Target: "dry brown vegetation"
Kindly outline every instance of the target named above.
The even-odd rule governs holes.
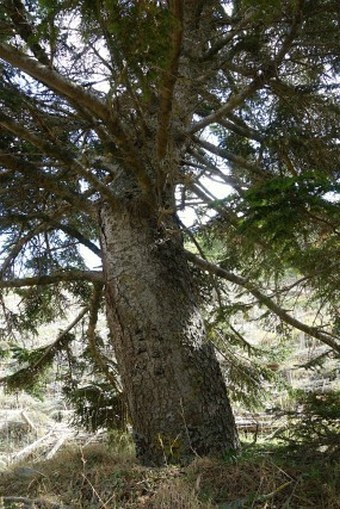
[[[13,507],[88,509],[277,509],[340,509],[340,465],[336,458],[331,459],[316,451],[314,455],[287,456],[287,450],[277,449],[246,448],[240,458],[218,461],[200,457],[187,467],[144,468],[137,464],[131,450],[119,450],[114,445],[102,444],[93,444],[86,447],[67,447],[49,461],[19,464],[0,474],[0,492],[4,499],[5,508]],[[16,503],[10,501],[15,497],[25,497]],[[28,500],[35,501],[28,505]]]

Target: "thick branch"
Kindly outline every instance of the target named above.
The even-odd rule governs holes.
[[[101,120],[108,126],[115,142],[124,155],[127,168],[135,174],[142,190],[146,194],[150,195],[152,185],[149,177],[140,161],[138,151],[122,128],[116,113],[95,95],[87,91],[82,87],[72,82],[47,66],[44,65],[13,47],[5,43],[0,43],[0,58],[23,71],[44,84],[59,95],[67,98],[69,102],[81,112],[83,110],[90,112],[94,117],[95,121]]]
[[[42,47],[37,41],[37,37],[34,28],[29,24],[26,11],[23,3],[19,0],[5,0],[5,7],[11,19],[16,30],[31,50],[35,56],[42,64],[46,65],[50,65],[50,60],[46,53]]]
[[[5,43],[0,43],[0,58],[25,72],[35,79],[47,85],[50,89],[67,98],[74,104],[78,104],[90,111],[97,118],[110,123],[112,118],[111,114],[106,104],[93,94],[85,90],[83,87],[73,83],[68,80],[55,71],[23,53],[10,45]]]
[[[230,130],[239,135],[259,142],[263,141],[263,137],[256,130],[249,127],[244,123],[242,124],[244,125],[237,125],[234,123],[228,120],[224,119],[219,119],[218,122],[219,124],[228,130]]]
[[[252,96],[257,89],[263,85],[263,78],[256,78],[240,92],[231,96],[227,102],[217,110],[196,123],[190,129],[188,134],[193,134],[198,131],[201,130],[209,125],[219,121],[222,118],[235,109],[243,104],[245,100]]]
[[[245,278],[236,275],[220,267],[201,258],[194,254],[187,251],[186,255],[189,261],[190,261],[203,270],[216,275],[246,289],[250,293],[262,304],[263,304],[286,323],[329,346],[338,353],[340,353],[340,345],[337,338],[321,331],[315,327],[312,327],[298,320],[290,315],[270,298]]]
[[[249,170],[255,174],[257,174],[263,178],[264,172],[259,166],[249,162],[244,158],[235,154],[232,152],[222,148],[220,148],[213,144],[207,141],[197,137],[193,135],[193,140],[199,145],[206,150],[220,157],[225,159],[234,164],[240,167],[245,168]]]
[[[57,228],[63,231],[69,235],[76,239],[83,245],[93,252],[93,253],[99,257],[101,257],[101,252],[100,248],[88,239],[77,230],[74,228],[67,225],[64,225],[58,222],[53,223],[53,220],[51,220],[51,225],[53,225]]]
[[[171,113],[174,90],[177,79],[179,60],[181,49],[183,33],[183,29],[182,25],[183,21],[183,9],[182,0],[170,0],[170,12],[173,18],[172,21],[172,32],[170,37],[171,45],[169,59],[169,64],[163,75],[160,93],[160,102],[159,121],[157,137],[157,152],[159,160],[163,159],[167,151],[168,135],[168,131]]]
[[[39,286],[59,283],[60,282],[85,281],[94,282],[99,282],[103,281],[103,275],[101,271],[81,271],[76,270],[72,271],[58,272],[48,275],[39,276],[33,277],[21,278],[17,279],[5,280],[0,281],[0,288],[18,288],[30,286]]]

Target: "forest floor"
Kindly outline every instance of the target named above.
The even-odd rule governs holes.
[[[237,416],[242,444],[242,450],[238,457],[230,457],[220,461],[197,457],[190,465],[147,468],[138,464],[130,435],[117,432],[90,434],[73,427],[70,410],[49,400],[40,401],[24,393],[15,397],[0,393],[0,476],[0,508],[7,509],[310,509],[340,509],[340,434],[339,421],[331,419],[331,427],[324,429],[325,420],[294,414],[290,423],[286,416],[258,414],[258,420],[245,414]],[[329,418],[333,409],[337,415],[340,394],[335,390],[336,397],[324,403]]]
[[[294,405],[290,395],[282,392],[276,400],[285,411],[276,412],[271,401],[271,408],[257,414],[236,410],[236,417],[243,446],[239,456],[218,461],[206,458],[197,458],[188,466],[167,466],[163,468],[148,468],[140,466],[135,457],[131,438],[128,434],[104,432],[89,434],[72,425],[72,410],[52,394],[41,400],[23,393],[12,395],[0,391],[0,508],[9,509],[340,509],[340,394],[338,380],[319,376],[314,379],[298,379],[298,386],[315,386],[319,391],[314,401],[314,414],[307,415],[304,407]]]
[[[148,468],[140,466],[136,461],[127,440],[105,443],[82,445],[71,445],[62,449],[49,460],[16,463],[0,474],[0,488],[2,508],[77,509],[302,509],[340,509],[340,451],[336,448],[331,452],[304,446],[296,448],[270,443],[245,444],[239,457],[218,461],[206,458],[198,458],[186,467],[170,466],[159,468]]]

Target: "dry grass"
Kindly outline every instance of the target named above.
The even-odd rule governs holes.
[[[150,503],[146,506],[151,509],[212,509],[216,506],[208,502],[199,500],[198,495],[199,490],[195,487],[190,486],[188,482],[182,479],[176,479],[174,480],[169,480],[159,485],[154,495],[149,502]]]
[[[340,463],[319,457],[311,458],[304,464],[304,458],[288,459],[281,455],[271,455],[256,451],[242,457],[236,462],[220,462],[204,458],[195,460],[189,467],[146,468],[138,465],[131,453],[114,451],[103,443],[82,448],[74,447],[65,449],[49,461],[27,465],[17,465],[9,471],[0,474],[0,495],[5,496],[21,496],[46,501],[38,507],[52,508],[51,502],[72,509],[255,509],[340,509]]]

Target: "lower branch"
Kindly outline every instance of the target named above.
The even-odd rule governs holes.
[[[4,280],[0,280],[0,288],[18,288],[30,286],[40,286],[62,282],[80,281],[99,282],[103,281],[103,275],[101,271],[84,271],[74,270],[76,271],[55,272],[54,274],[32,277],[14,279]]]
[[[96,333],[96,327],[98,319],[98,314],[100,307],[102,296],[103,283],[94,284],[94,289],[89,307],[89,320],[87,332],[87,338],[90,352],[93,360],[97,366],[116,390],[119,394],[122,392],[122,388],[116,374],[111,371],[109,367],[108,359],[105,358],[101,352],[97,344]]]
[[[89,310],[89,307],[84,307],[74,320],[69,324],[67,328],[60,333],[54,342],[46,346],[38,348],[35,352],[41,354],[35,362],[17,371],[10,375],[0,378],[0,384],[4,383],[11,389],[21,388],[33,383],[36,378],[40,375],[46,366],[50,365],[58,351],[64,348],[69,343],[74,340],[74,336],[69,333],[81,320]]]
[[[192,253],[186,251],[187,259],[203,270],[216,275],[246,289],[250,293],[262,304],[263,304],[271,311],[282,319],[286,323],[329,346],[335,351],[340,354],[340,349],[339,338],[330,334],[320,331],[317,327],[312,327],[300,321],[292,316],[283,309],[275,302],[245,278],[236,275],[226,270],[219,266],[205,260]]]

